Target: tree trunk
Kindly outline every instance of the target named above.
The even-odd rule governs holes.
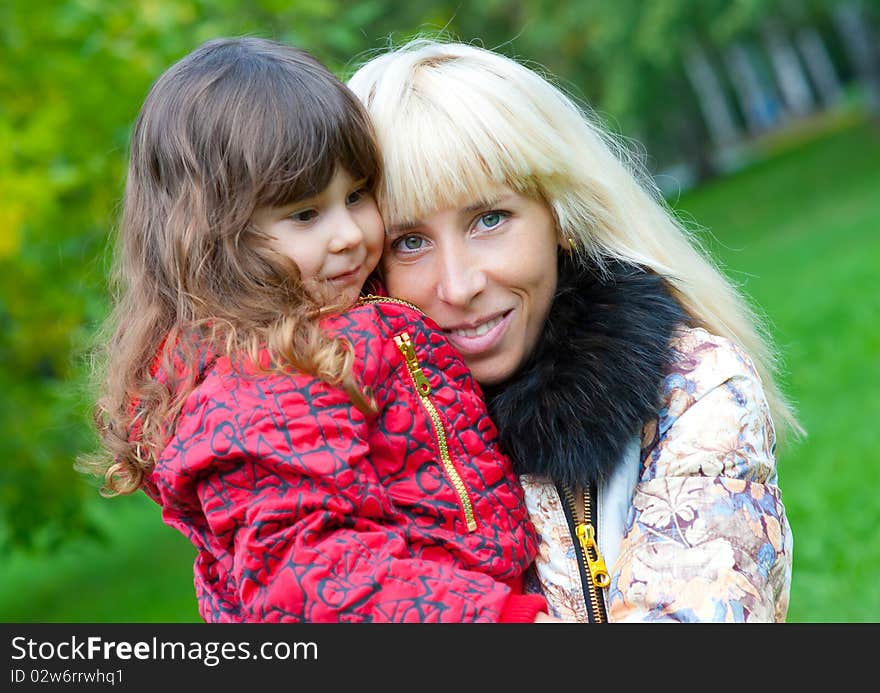
[[[865,90],[867,99],[867,105],[875,120],[880,120],[880,49],[877,44],[876,32],[871,25],[861,2],[856,1],[834,6],[832,15],[853,68]]]
[[[684,54],[684,64],[685,72],[694,90],[709,133],[716,147],[722,148],[736,142],[741,136],[715,70],[701,46],[695,41]]]
[[[739,42],[734,42],[724,49],[724,60],[749,130],[752,134],[759,134],[775,126],[783,115],[782,107],[776,95],[764,84],[753,63],[747,46]]]
[[[830,108],[839,102],[842,92],[839,78],[821,35],[815,27],[809,26],[800,29],[797,34],[797,44],[809,72],[810,76],[824,106]]]
[[[765,24],[762,33],[767,52],[782,96],[790,113],[796,116],[806,116],[815,109],[815,102],[796,51],[783,28],[775,22]]]

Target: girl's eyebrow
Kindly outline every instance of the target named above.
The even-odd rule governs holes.
[[[305,197],[303,197],[285,202],[278,206],[279,209],[284,210],[292,210],[303,207],[307,207],[315,205],[322,193],[318,192]]]

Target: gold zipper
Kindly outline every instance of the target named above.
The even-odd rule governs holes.
[[[571,510],[576,536],[580,545],[588,573],[587,585],[589,596],[596,623],[605,621],[603,605],[598,589],[610,586],[610,577],[596,540],[595,528],[592,522],[591,500],[589,490],[585,488],[583,492],[583,518],[579,517],[578,510],[574,494],[570,488],[566,487],[565,495]]]
[[[373,295],[375,294],[369,294],[360,297],[358,300],[359,305],[364,305],[374,303],[382,303],[380,302],[401,304],[411,308],[423,314],[423,311],[416,305],[402,299],[392,297]]]
[[[447,440],[440,417],[434,404],[430,398],[431,387],[419,363],[408,333],[404,332],[395,336],[394,340],[404,358],[410,375],[423,405],[427,411],[432,422],[443,466],[459,497],[465,516],[468,531],[473,533],[477,528],[473,506],[464,483],[452,462],[448,448]]]

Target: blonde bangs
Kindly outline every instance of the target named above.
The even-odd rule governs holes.
[[[473,75],[467,65],[444,65],[461,73],[456,82],[459,88],[444,91],[443,98],[426,99],[422,93],[436,93],[447,80],[445,76],[432,85],[432,70],[429,64],[423,66],[414,80],[401,91],[393,109],[379,109],[373,113],[384,162],[384,177],[379,196],[384,218],[389,225],[407,225],[438,209],[463,206],[495,197],[499,187],[506,186],[523,195],[544,196],[542,185],[558,171],[558,157],[552,155],[558,144],[546,136],[546,128],[535,127],[536,137],[523,137],[523,122],[511,117],[503,101],[510,98],[510,84],[487,86],[485,74]],[[481,80],[480,89],[471,88],[472,80]]]

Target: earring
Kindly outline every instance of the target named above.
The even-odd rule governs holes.
[[[577,247],[575,239],[572,237],[568,237],[568,242],[570,250],[572,251],[576,250]]]

